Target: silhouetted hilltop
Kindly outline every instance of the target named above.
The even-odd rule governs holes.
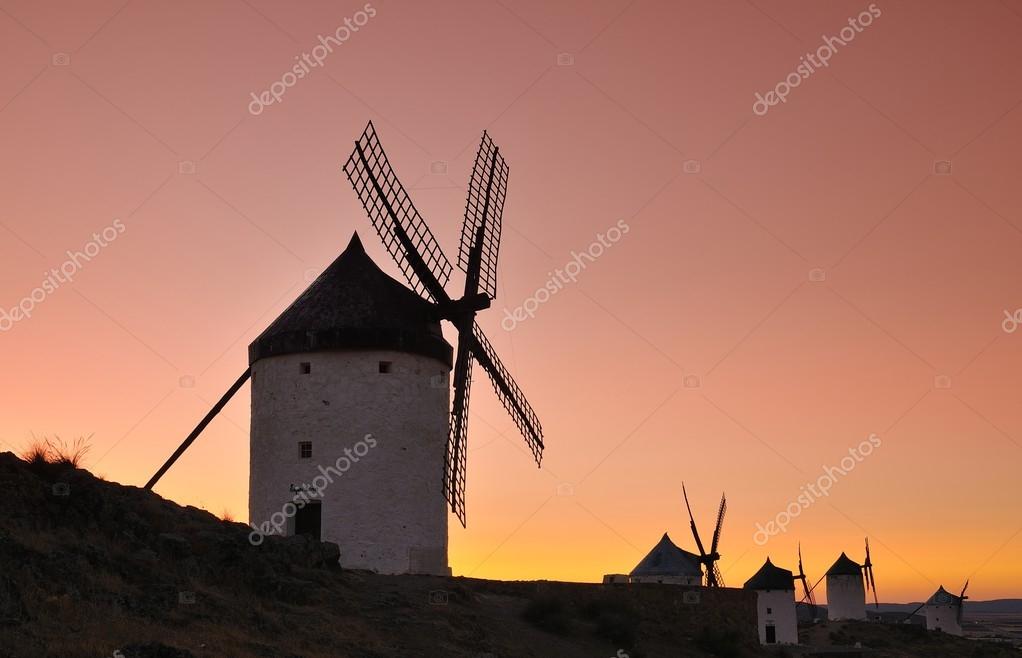
[[[200,509],[180,506],[144,490],[103,481],[67,463],[26,462],[7,452],[0,454],[0,658],[246,658],[371,658],[387,656],[500,658],[522,656],[571,658],[800,655],[801,649],[761,649],[755,641],[755,595],[745,590],[699,590],[698,603],[682,600],[687,587],[658,585],[610,586],[547,582],[507,582],[421,576],[384,576],[338,569],[336,545],[300,538],[269,537],[261,546],[250,545],[248,526],[223,521]],[[1018,655],[968,641],[870,624],[832,625],[813,629],[822,640],[858,641],[881,650],[861,652],[870,656],[976,656]]]
[[[707,656],[720,649],[738,655],[760,655],[754,641],[754,600],[741,592],[709,593],[701,612],[679,621],[680,590],[652,587],[623,590],[565,583],[510,583],[423,576],[390,577],[338,569],[336,545],[306,539],[270,537],[258,548],[248,542],[248,526],[225,522],[204,511],[178,505],[142,489],[106,482],[68,464],[27,463],[10,453],[2,453],[0,465],[0,658],[87,657],[161,658],[451,656],[616,656],[619,649],[631,656],[673,656],[683,646],[686,655]]]

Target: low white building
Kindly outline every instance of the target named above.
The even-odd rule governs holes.
[[[963,632],[961,620],[963,601],[961,597],[954,595],[947,591],[941,586],[936,593],[927,600],[925,607],[926,626],[929,631],[940,631],[951,635],[962,636]]]
[[[768,557],[765,563],[744,585],[744,589],[757,591],[757,623],[760,643],[765,645],[780,644],[798,644],[798,636],[794,579],[793,572],[774,566]]]
[[[640,562],[628,576],[631,583],[654,583],[699,586],[702,581],[702,571],[698,556],[677,547],[665,532],[662,538],[656,545]]]
[[[862,570],[862,566],[848,558],[843,552],[826,574],[828,620],[866,620],[865,591]]]

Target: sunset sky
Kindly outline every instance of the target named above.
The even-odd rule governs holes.
[[[395,168],[446,252],[455,261],[469,175],[480,134],[486,128],[511,166],[496,301],[478,319],[542,419],[548,447],[540,470],[478,368],[470,421],[467,530],[452,519],[450,560],[456,576],[597,581],[606,573],[627,573],[667,531],[678,545],[695,551],[680,491],[683,479],[707,541],[722,490],[729,496],[719,563],[727,585],[740,586],[766,559],[793,570],[800,541],[810,580],[817,580],[843,550],[859,562],[869,537],[882,601],[920,601],[942,585],[956,592],[970,576],[972,599],[1022,596],[1022,331],[1013,331],[1022,295],[1022,0],[866,2],[839,0],[480,0],[471,2],[220,0],[0,0],[0,450],[22,450],[34,436],[92,437],[86,467],[115,481],[140,487],[247,366],[247,345],[339,254],[356,230],[380,267],[401,279],[340,169],[356,138],[371,119]],[[156,488],[164,497],[246,520],[248,480],[248,385]],[[873,433],[881,443],[779,534],[758,546],[754,534]],[[629,230],[517,327],[502,321],[611,227]],[[833,55],[761,116],[753,106],[830,39]],[[284,75],[348,19],[358,28],[301,79]],[[271,88],[283,93],[269,106],[251,104]],[[11,313],[37,290],[29,318]]]

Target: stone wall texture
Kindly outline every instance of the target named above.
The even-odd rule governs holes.
[[[282,512],[298,490],[321,489],[322,539],[340,545],[342,567],[394,574],[414,572],[446,575],[448,515],[442,488],[444,452],[447,438],[450,399],[449,370],[441,361],[401,352],[381,351],[331,351],[268,357],[253,363],[249,511],[251,523],[257,527]],[[302,459],[299,443],[312,442],[312,458]],[[281,534],[291,534],[295,527],[291,518]],[[389,372],[381,372],[381,362],[387,363]],[[302,373],[305,362],[311,372]]]

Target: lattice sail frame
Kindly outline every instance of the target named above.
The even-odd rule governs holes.
[[[399,230],[395,223],[404,231],[441,288],[448,283],[453,267],[397,177],[370,122],[356,143],[356,147],[343,169],[384,244],[415,291],[422,296],[435,302],[439,302],[427,284],[416,274],[403,245],[398,236]]]
[[[722,588],[726,586],[725,585],[723,579],[722,574],[715,560],[712,565],[713,572],[715,580],[715,585]]]
[[[458,265],[464,271],[468,273],[470,254],[480,227],[485,225],[483,236],[479,286],[492,299],[496,298],[497,265],[502,225],[502,217],[508,182],[509,168],[492,139],[484,131],[470,179],[464,220],[459,249]]]
[[[500,360],[492,346],[479,326],[474,324],[472,338],[481,351],[476,352],[477,359],[489,376],[495,392],[530,447],[537,465],[541,464],[544,447],[542,426],[537,415],[525,397],[521,389]],[[507,386],[506,392],[500,384],[500,380]]]
[[[512,418],[533,454],[537,464],[541,463],[544,446],[542,428],[538,417],[518,385],[497,355],[495,350],[478,325],[474,323],[472,338],[469,345],[463,409],[457,409],[457,398],[452,404],[452,414],[448,442],[445,453],[444,493],[452,509],[464,526],[466,522],[466,487],[468,408],[471,390],[473,361],[477,360],[489,376],[497,397]],[[467,336],[461,336],[459,340],[468,340]]]
[[[711,555],[717,552],[722,531],[722,527],[727,508],[726,497],[722,496],[715,527],[715,529],[711,544]]]
[[[715,527],[714,533],[711,544],[710,555],[718,555],[718,550],[724,519],[727,509],[726,496],[722,495]],[[716,560],[713,560],[712,566],[716,587],[725,587],[723,577]]]
[[[466,507],[467,438],[468,434],[468,411],[471,392],[474,358],[470,350],[467,356],[467,364],[463,405],[461,409],[456,408],[457,401],[453,400],[448,438],[444,460],[444,494],[453,511],[465,527],[467,521]]]

